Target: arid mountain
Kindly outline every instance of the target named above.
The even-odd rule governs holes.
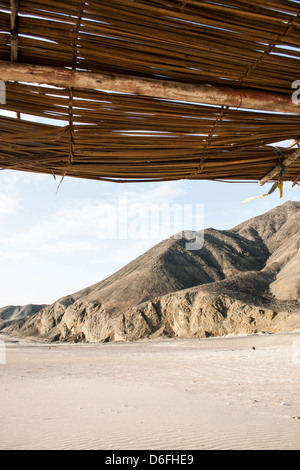
[[[41,305],[31,304],[27,304],[29,305],[21,306],[15,306],[11,305],[0,308],[0,323],[1,321],[12,320],[17,320],[26,317],[30,316],[36,313],[47,306],[46,304]]]
[[[261,332],[265,330],[270,332],[300,328],[300,270],[299,266],[300,240],[300,202],[288,202],[262,215],[251,219],[227,231],[208,229],[204,231],[204,246],[199,250],[186,250],[186,240],[171,238],[163,241],[105,280],[59,300],[30,317],[3,325],[3,331],[7,333],[38,337],[53,341],[104,341],[133,340],[163,336],[187,338],[194,338],[215,335]]]

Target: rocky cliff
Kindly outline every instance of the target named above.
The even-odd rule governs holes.
[[[2,330],[9,334],[40,337],[52,341],[129,341],[162,336],[186,338],[195,338],[228,334],[285,331],[300,327],[300,202],[288,202],[262,215],[249,220],[227,231],[208,229],[204,232],[204,245],[200,251],[185,250],[186,240],[171,238],[163,241],[107,279],[61,299],[28,318],[13,321],[2,326]]]

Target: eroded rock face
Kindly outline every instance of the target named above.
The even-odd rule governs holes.
[[[192,293],[188,292],[184,295],[172,294],[165,296],[159,300],[162,316],[156,326],[157,330],[152,332],[151,338],[162,335],[179,338],[200,338],[214,336],[220,336],[230,334],[250,334],[265,331],[272,333],[283,330],[288,331],[300,326],[300,313],[285,311],[281,308],[281,312],[277,312],[275,306],[272,308],[264,307],[234,299],[226,295],[217,295],[199,291]],[[144,310],[149,310],[149,305],[146,305]],[[144,314],[143,308],[138,309]]]
[[[206,230],[203,249],[189,252],[185,247],[186,240],[171,238],[160,243],[113,275],[101,282],[61,299],[28,318],[6,324],[3,330],[7,333],[38,337],[53,341],[131,341],[162,336],[182,338],[195,338],[233,334],[286,331],[300,327],[300,304],[299,300],[300,286],[300,202],[288,202],[261,216],[251,219],[228,231]]]

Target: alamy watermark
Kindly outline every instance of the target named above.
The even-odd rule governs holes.
[[[300,364],[300,339],[298,339],[293,342],[292,347],[294,350],[294,352],[292,354],[292,363],[298,365]]]
[[[0,365],[2,364],[6,364],[6,346],[4,341],[0,340]]]
[[[6,104],[6,90],[5,81],[4,83],[1,79],[0,82],[0,104]]]
[[[133,203],[125,197],[121,197],[116,204],[103,204],[98,215],[100,217],[97,227],[97,234],[100,239],[121,240],[129,239],[134,240],[153,240],[160,241],[165,238],[184,239],[186,250],[198,250],[203,247],[204,239],[204,204],[181,204],[177,203],[169,204],[165,203],[159,204],[155,203],[151,204],[145,204],[137,202]]]
[[[297,105],[300,104],[300,80],[295,80],[292,84],[292,89],[296,89],[292,94],[292,100],[293,104]]]

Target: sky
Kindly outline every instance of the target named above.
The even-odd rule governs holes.
[[[3,169],[0,173],[0,308],[7,305],[48,304],[104,279],[115,272],[162,240],[182,230],[200,230],[204,228],[229,229],[250,218],[261,214],[289,200],[299,200],[299,186],[292,187],[292,183],[285,183],[281,200],[278,189],[269,196],[242,203],[245,199],[266,193],[271,188],[271,182],[260,188],[257,182],[239,183],[228,183],[208,181],[182,181],[151,183],[130,183],[122,184],[65,177],[60,184],[60,177],[55,179],[51,176]]]
[[[7,170],[1,170],[0,178],[0,306],[51,303],[58,299],[104,279],[162,240],[182,229],[195,230],[211,227],[218,229],[229,229],[250,218],[261,214],[289,200],[299,200],[299,186],[291,187],[291,183],[284,183],[283,196],[280,200],[278,190],[268,196],[241,204],[245,199],[263,194],[269,190],[272,182],[260,187],[257,182],[241,183],[225,183],[209,181],[180,181],[161,183],[136,183],[122,184],[94,181],[65,177],[61,183],[58,177],[55,181],[54,176]],[[10,111],[2,111],[6,115],[10,115]],[[41,120],[32,116],[31,120]],[[59,125],[67,125],[62,120]]]

